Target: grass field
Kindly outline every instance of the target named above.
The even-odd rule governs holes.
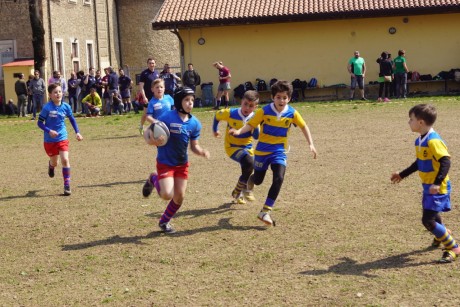
[[[457,96],[399,100],[386,104],[337,102],[293,104],[301,113],[309,125],[318,151],[318,160],[313,160],[300,130],[292,129],[286,177],[273,214],[277,221],[277,227],[267,228],[255,218],[265,199],[271,180],[269,172],[263,184],[255,189],[256,202],[243,205],[232,204],[230,194],[239,175],[239,166],[224,155],[223,140],[214,138],[211,131],[213,113],[200,110],[194,113],[204,124],[200,144],[211,152],[211,158],[207,160],[190,154],[190,177],[185,203],[172,222],[178,232],[171,236],[161,235],[157,225],[166,203],[153,195],[147,199],[142,198],[141,190],[145,179],[154,168],[155,148],[147,146],[137,130],[139,115],[77,119],[84,139],[81,143],[71,138],[72,195],[64,198],[59,165],[53,180],[46,175],[48,160],[43,148],[43,137],[35,122],[0,117],[0,306],[456,306],[460,305],[458,281],[460,277],[459,263],[441,265],[434,263],[443,252],[429,248],[432,238],[421,224],[421,184],[416,174],[393,186],[389,179],[391,172],[403,169],[415,160],[413,142],[417,136],[409,130],[407,112],[413,104],[429,102],[437,105],[439,114],[435,128],[446,141],[453,161],[450,173],[453,187],[453,211],[443,215],[446,225],[460,238],[459,192],[460,188],[460,100]]]

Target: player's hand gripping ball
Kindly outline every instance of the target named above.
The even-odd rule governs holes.
[[[144,138],[147,144],[152,145],[159,146],[164,146],[168,141],[170,136],[170,132],[168,128],[164,122],[159,121],[157,122],[152,124],[145,129],[144,134]]]

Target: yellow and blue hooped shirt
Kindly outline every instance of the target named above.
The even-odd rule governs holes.
[[[289,105],[286,105],[283,111],[279,112],[276,109],[274,103],[271,103],[256,111],[254,117],[247,122],[253,127],[260,125],[260,132],[259,139],[255,151],[255,155],[266,155],[279,152],[286,152],[288,148],[288,136],[291,125],[294,124],[300,128],[304,128],[306,124],[299,112]]]
[[[241,128],[254,116],[254,112],[245,117],[241,112],[241,108],[231,108],[229,109],[223,109],[216,112],[213,123],[213,132],[217,132],[218,125],[219,121],[226,121],[227,123],[224,146],[226,153],[230,158],[236,151],[242,149],[246,150],[252,157],[254,155],[253,144],[253,138],[258,138],[259,131],[258,127],[253,130],[237,136],[231,135],[228,132],[230,128],[237,129]]]
[[[418,170],[419,170],[419,175],[421,179],[423,188],[423,193],[429,194],[429,188],[434,182],[439,171],[440,165],[439,160],[443,157],[450,157],[446,145],[437,132],[431,129],[423,138],[421,137],[417,138],[415,142],[415,146]],[[447,175],[442,182],[440,186],[440,194],[448,194],[449,176]]]

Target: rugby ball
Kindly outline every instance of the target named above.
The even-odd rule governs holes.
[[[161,136],[165,137],[162,143],[157,145],[158,146],[164,146],[168,141],[170,136],[170,132],[167,126],[164,122],[159,121],[157,122],[152,124],[145,129],[144,134],[145,141],[150,145],[154,145],[153,142],[155,140]]]

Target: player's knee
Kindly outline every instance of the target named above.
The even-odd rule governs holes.
[[[160,190],[160,194],[159,192],[160,199],[161,198],[165,200],[170,200],[172,199],[174,195],[172,191],[171,192]]]
[[[429,218],[425,217],[422,217],[422,223],[427,230],[431,232],[435,227],[436,226],[436,222],[434,218],[430,217]]]

